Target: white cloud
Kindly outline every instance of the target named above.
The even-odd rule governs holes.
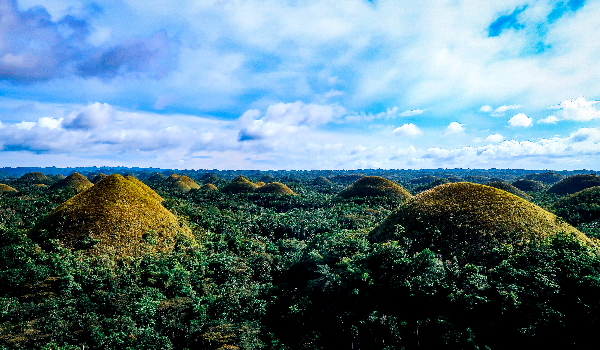
[[[512,127],[528,127],[532,126],[532,118],[529,117],[523,113],[521,113],[514,115],[509,121],[509,125]]]
[[[423,133],[415,124],[411,123],[407,124],[405,124],[395,129],[394,128],[393,134],[397,136],[405,136],[412,137],[422,135]]]
[[[496,113],[500,114],[513,109],[517,109],[521,107],[520,105],[502,105],[494,110],[494,113]]]
[[[548,117],[538,120],[537,124],[556,124],[559,120],[560,119],[553,115],[548,116]]]
[[[425,112],[427,110],[416,109],[415,110],[411,110],[403,112],[398,115],[402,116],[412,116],[421,114]]]
[[[480,111],[488,113],[493,111],[493,108],[489,105],[485,105],[483,106],[479,109]]]
[[[106,126],[111,122],[114,111],[112,107],[106,103],[94,102],[96,103],[91,104],[76,111],[71,112],[65,119],[63,123],[63,127],[70,129],[80,129],[87,130],[101,128]]]
[[[48,117],[43,117],[38,120],[37,124],[38,126],[50,129],[55,129],[60,127],[63,120],[63,118],[58,118],[56,119]]]
[[[573,100],[567,100],[563,101],[557,105],[550,108],[561,109],[558,113],[561,119],[567,120],[580,121],[588,121],[600,118],[600,110],[599,110],[593,106],[600,102],[600,101],[588,101],[584,96],[580,96]]]
[[[453,122],[449,124],[449,126],[445,129],[444,133],[445,135],[452,134],[464,133],[464,129],[463,125],[457,122]]]
[[[275,137],[279,138],[298,131],[302,129],[307,130],[315,127],[318,125],[329,123],[339,118],[346,112],[344,108],[336,105],[328,105],[306,104],[298,101],[293,103],[281,103],[270,105],[264,117],[260,118],[260,111],[255,109],[246,111],[238,120],[240,129],[239,137],[240,141],[255,140]]]
[[[504,139],[504,137],[502,135],[498,134],[494,134],[487,136],[484,140],[484,141],[493,143],[497,143],[503,141]]]

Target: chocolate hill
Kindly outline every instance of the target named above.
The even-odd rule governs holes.
[[[518,179],[511,184],[522,191],[529,192],[533,191],[534,192],[538,192],[543,191],[545,187],[544,184],[538,181],[527,179]]]
[[[343,198],[353,198],[376,197],[382,197],[395,198],[403,200],[411,197],[410,193],[398,185],[391,181],[378,176],[366,176],[356,181],[341,192],[339,196]]]
[[[554,213],[563,218],[572,225],[578,225],[598,220],[600,219],[600,186],[588,188],[568,196],[561,199],[553,205],[552,209]]]
[[[9,192],[17,192],[17,190],[10,186],[5,184],[0,184],[0,193]]]
[[[100,181],[108,176],[109,175],[103,174],[105,173],[101,173],[96,175],[92,178],[91,182],[94,184],[98,183]]]
[[[258,186],[250,181],[245,177],[241,175],[237,177],[224,187],[223,187],[221,191],[227,193],[249,193],[253,192]]]
[[[551,187],[547,191],[548,193],[552,193],[560,195],[564,195],[573,194],[588,188],[596,186],[600,186],[600,177],[595,174],[589,174],[585,175],[573,175],[565,178],[557,182]]]
[[[297,194],[286,185],[278,182],[273,182],[264,185],[255,189],[254,193],[264,193],[282,195],[295,195]]]
[[[506,182],[502,181],[493,181],[486,184],[488,186],[494,187],[495,188],[500,189],[518,196],[524,199],[529,200],[531,199],[531,196],[514,186]]]
[[[19,180],[25,181],[28,182],[42,182],[49,181],[50,179],[40,172],[28,172],[20,177]]]
[[[533,241],[539,241],[559,233],[570,233],[589,244],[593,244],[591,240],[573,227],[559,219],[553,214],[513,194],[488,186],[464,182],[441,185],[419,194],[402,203],[399,208],[370,233],[369,239],[374,242],[398,241],[407,245],[410,253],[417,253],[427,248],[441,255],[442,259],[451,259],[456,256],[462,262],[474,263],[489,266],[497,263],[496,259],[504,257]]]
[[[218,188],[214,185],[210,183],[206,183],[208,184],[205,184],[200,187],[200,191],[211,191],[218,190]]]
[[[141,182],[133,177],[126,178],[114,173],[89,189],[78,194],[59,206],[30,233],[34,239],[57,238],[64,247],[75,249],[85,249],[90,254],[97,255],[106,254],[112,256],[138,256],[146,253],[165,252],[170,251],[178,239],[182,238],[192,240],[189,229],[180,225],[176,217],[162,206],[159,196],[147,186],[140,186]]]
[[[84,176],[76,172],[75,172],[51,186],[50,189],[55,190],[64,190],[62,189],[73,190],[79,192],[83,191],[95,185],[91,182]]]

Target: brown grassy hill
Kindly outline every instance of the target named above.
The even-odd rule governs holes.
[[[296,193],[287,186],[284,184],[277,182],[272,182],[258,188],[253,192],[258,193],[267,193],[281,195],[296,195]]]
[[[443,259],[450,259],[454,256],[463,262],[470,262],[489,266],[495,264],[497,257],[505,257],[532,241],[539,241],[562,232],[571,233],[589,244],[593,244],[591,240],[570,225],[560,220],[553,214],[513,194],[488,186],[464,182],[441,185],[419,194],[401,204],[399,208],[370,233],[370,241],[377,242],[395,240],[407,245],[410,252],[415,253],[427,248],[441,255]]]
[[[164,199],[159,195],[151,188],[141,181],[133,176],[126,176],[125,178],[133,183],[145,191],[149,195],[156,200],[160,202],[162,202]]]
[[[98,182],[107,177],[109,176],[103,173],[101,173],[99,174],[94,176],[91,181],[94,184],[98,183]]]
[[[398,185],[391,181],[381,177],[375,176],[365,176],[355,182],[342,191],[339,196],[343,198],[353,198],[376,197],[382,197],[395,198],[403,200],[411,197],[410,193]]]
[[[250,181],[245,177],[241,175],[237,177],[224,187],[223,187],[221,191],[227,193],[249,193],[253,192],[258,186]]]
[[[539,192],[544,190],[545,188],[544,184],[538,181],[527,179],[518,179],[511,184],[520,190],[527,192]]]
[[[40,182],[49,181],[50,179],[40,172],[28,172],[20,177],[19,180],[31,182]]]
[[[506,182],[502,181],[492,181],[490,182],[485,185],[489,186],[506,191],[527,200],[531,200],[531,196],[512,185]]]
[[[198,189],[201,187],[196,182],[187,176],[183,175],[185,176],[179,176],[172,184],[175,189],[184,192],[188,192],[193,189]]]
[[[75,172],[51,186],[50,189],[55,190],[70,189],[79,192],[83,191],[95,185],[91,182],[84,176],[76,172]]]
[[[573,194],[588,188],[596,186],[600,186],[600,177],[595,174],[588,174],[586,175],[573,175],[565,178],[559,181],[547,190],[548,193],[552,193],[560,195],[564,195]]]
[[[17,190],[10,186],[5,184],[0,184],[0,193],[9,192],[17,192]]]
[[[210,183],[206,183],[208,184],[205,184],[200,187],[200,191],[211,191],[218,190],[218,188],[214,185]]]
[[[177,180],[180,176],[177,174],[173,174],[166,178],[166,180],[167,182],[172,183],[176,182]]]
[[[178,239],[183,238],[192,240],[188,228],[182,227],[174,215],[165,208],[156,197],[152,195],[133,178],[125,178],[114,173],[87,190],[78,194],[59,206],[31,232],[32,237],[39,239],[48,238],[57,238],[64,247],[75,249],[85,249],[88,253],[96,255],[105,254],[116,257],[125,256],[138,256],[146,253],[165,252],[171,250]]]

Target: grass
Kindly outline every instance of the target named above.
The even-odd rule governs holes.
[[[100,181],[108,176],[108,175],[101,173],[95,176],[94,177],[91,182],[94,184],[98,183]]]
[[[532,197],[526,193],[514,186],[508,183],[501,181],[493,181],[486,184],[488,186],[494,187],[495,188],[500,189],[518,196],[522,198],[527,200],[531,200]]]
[[[377,197],[397,198],[398,199],[403,200],[411,197],[410,193],[400,186],[389,180],[378,176],[364,176],[342,191],[339,196],[343,198],[354,198]]]
[[[600,177],[594,174],[588,174],[586,175],[575,175],[567,177],[559,181],[547,190],[548,193],[552,193],[560,195],[566,195],[573,194],[588,188],[596,186],[600,186]]]
[[[498,256],[505,256],[514,252],[534,241],[539,242],[559,233],[572,234],[587,244],[594,244],[591,240],[576,229],[549,212],[513,194],[488,186],[464,182],[441,185],[417,195],[402,203],[399,208],[370,233],[370,240],[374,242],[399,241],[407,245],[414,254],[427,248],[441,255],[443,259],[457,258],[468,262],[486,265],[492,264]]]
[[[16,192],[18,191],[14,188],[8,185],[4,184],[0,184],[0,193],[9,192]]]
[[[173,187],[177,190],[184,192],[188,192],[193,189],[198,189],[201,187],[195,181],[187,176],[183,175],[185,176],[179,176],[173,181],[168,179],[168,180],[172,182]]]
[[[599,220],[600,218],[600,186],[588,188],[563,198],[555,203],[552,208],[554,213],[560,216],[573,225],[579,225]]]
[[[21,180],[28,181],[46,181],[50,180],[50,179],[40,172],[28,172],[20,177],[19,179]]]
[[[512,185],[522,191],[529,192],[539,192],[544,190],[545,188],[544,184],[540,182],[535,180],[525,179],[518,179],[512,183]]]
[[[281,195],[295,195],[297,194],[286,185],[278,182],[273,182],[264,185],[255,189],[254,193],[267,193]]]
[[[67,189],[71,189],[80,192],[85,190],[95,185],[91,182],[84,176],[76,172],[75,172],[51,186],[51,189],[56,190]]]
[[[129,256],[138,256],[142,254],[170,251],[179,238],[193,240],[187,227],[181,225],[173,214],[163,207],[157,194],[147,186],[142,186],[140,181],[132,177],[125,178],[117,174],[112,174],[89,189],[78,194],[59,206],[31,232],[32,237],[39,239],[57,238],[62,246],[73,249],[81,249],[93,255],[107,255],[116,257]]]
[[[214,185],[210,183],[209,183],[202,185],[200,188],[201,191],[211,191],[218,190],[218,188]]]
[[[240,175],[233,180],[220,191],[227,193],[252,193],[258,186],[250,181],[245,177]]]

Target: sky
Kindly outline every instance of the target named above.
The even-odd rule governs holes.
[[[544,1],[505,0],[501,1],[281,0],[0,0],[0,166],[115,166],[190,169],[272,170],[333,169],[509,168],[565,170],[600,168],[600,0]]]

